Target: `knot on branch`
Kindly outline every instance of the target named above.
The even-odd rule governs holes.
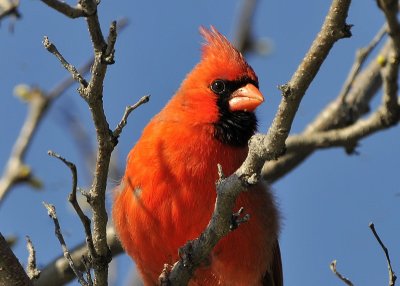
[[[104,271],[108,269],[108,265],[112,260],[112,255],[111,251],[109,247],[107,247],[107,254],[105,255],[100,255],[96,254],[93,256],[89,257],[89,263],[93,265],[93,268],[97,271]]]
[[[357,155],[361,154],[357,151],[357,148],[359,145],[357,141],[349,141],[345,146],[345,151],[347,155]]]
[[[354,25],[353,24],[349,24],[345,23],[345,24],[341,30],[340,29],[340,34],[341,34],[340,38],[350,38],[352,35],[351,29]]]
[[[83,11],[85,17],[93,16],[93,15],[97,13],[97,7],[100,2],[99,0],[79,0],[78,3],[81,7]]]
[[[282,92],[281,94],[284,98],[289,99],[290,99],[290,98],[292,94],[292,89],[290,85],[288,84],[284,84],[282,85],[278,85],[278,89]]]

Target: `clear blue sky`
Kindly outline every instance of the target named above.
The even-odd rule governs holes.
[[[400,199],[398,160],[400,156],[399,128],[394,128],[363,140],[358,149],[360,156],[349,156],[341,149],[324,150],[316,153],[297,169],[273,185],[283,218],[281,241],[285,285],[344,285],[329,271],[329,263],[334,259],[338,259],[338,269],[356,284],[370,286],[387,284],[387,268],[383,253],[368,228],[368,222],[374,221],[377,229],[389,250],[395,267],[399,265],[400,251],[398,244],[400,237],[398,216]],[[213,25],[231,40],[241,1],[103,1],[98,10],[104,33],[112,20],[126,16],[130,21],[128,28],[119,36],[116,47],[116,64],[109,68],[104,88],[104,102],[110,125],[114,127],[120,119],[126,105],[133,103],[144,94],[152,94],[151,101],[133,114],[120,139],[117,152],[117,163],[123,168],[126,156],[150,118],[159,111],[199,59],[201,39],[197,29],[201,25]],[[74,141],[64,123],[62,113],[65,108],[78,117],[92,137],[93,129],[88,109],[73,87],[57,101],[41,126],[28,153],[27,162],[44,182],[44,190],[37,192],[25,186],[19,186],[14,189],[0,208],[0,231],[5,235],[17,235],[21,239],[14,249],[18,257],[25,262],[27,257],[24,236],[29,234],[36,247],[38,263],[42,266],[61,253],[60,245],[53,234],[53,226],[41,202],[55,203],[68,245],[72,247],[83,240],[81,224],[66,201],[71,182],[69,170],[56,160],[48,157],[47,150],[53,149],[77,164],[81,174],[78,184],[82,187],[90,186],[88,172]],[[8,31],[8,21],[1,24],[0,33],[2,64],[0,68],[0,169],[4,166],[26,114],[26,106],[12,95],[14,86],[23,82],[49,90],[68,75],[56,59],[43,48],[41,41],[46,34],[73,65],[80,66],[92,55],[91,45],[84,19],[71,20],[52,10],[39,1],[21,1],[22,20],[16,22],[14,34]],[[303,1],[260,1],[254,23],[254,32],[256,36],[269,38],[273,45],[272,53],[266,57],[249,54],[248,59],[258,75],[266,101],[259,112],[260,132],[268,128],[280,99],[280,91],[275,87],[288,81],[320,28],[331,1]],[[292,132],[299,132],[318,114],[319,110],[336,97],[352,63],[356,49],[367,44],[385,20],[373,1],[355,0],[350,9],[348,23],[353,24],[353,36],[336,44],[307,93],[298,112]],[[129,258],[121,257],[116,261],[120,276],[115,285],[123,285],[132,267]],[[119,177],[110,177],[110,190],[118,181]],[[111,190],[107,201],[110,206]]]

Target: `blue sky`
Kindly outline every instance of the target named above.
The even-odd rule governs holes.
[[[338,269],[358,285],[381,285],[387,283],[387,268],[383,253],[368,227],[369,221],[374,221],[377,229],[390,251],[394,266],[399,265],[400,251],[397,246],[400,236],[398,219],[400,195],[398,178],[400,153],[399,128],[395,127],[362,140],[358,149],[359,156],[349,156],[340,148],[317,152],[298,168],[273,185],[283,218],[281,240],[285,285],[344,285],[329,271],[329,263],[334,259],[338,259]],[[116,41],[116,64],[109,67],[104,86],[104,100],[107,116],[111,126],[116,126],[126,105],[131,104],[145,94],[151,94],[151,101],[133,113],[120,139],[116,155],[118,165],[123,169],[125,157],[140,135],[142,129],[152,116],[158,112],[178,87],[183,78],[199,60],[201,39],[197,27],[213,25],[228,38],[232,39],[241,1],[109,1],[103,0],[99,7],[100,20],[105,34],[112,20],[127,17],[131,23]],[[57,101],[40,127],[27,156],[27,162],[44,184],[44,190],[37,192],[25,186],[16,186],[0,208],[0,231],[5,235],[18,235],[20,240],[14,251],[23,262],[28,257],[23,236],[30,235],[36,247],[38,263],[44,265],[62,252],[53,232],[53,226],[41,202],[55,203],[68,245],[72,247],[83,240],[82,226],[66,200],[71,182],[69,170],[46,154],[50,148],[76,163],[80,172],[79,185],[87,188],[90,184],[90,177],[76,143],[64,123],[63,110],[67,109],[76,116],[92,137],[94,133],[87,106],[73,87]],[[12,34],[7,29],[9,21],[2,23],[0,31],[2,62],[0,69],[0,166],[3,168],[26,115],[26,106],[12,95],[14,86],[23,83],[49,90],[68,75],[55,58],[44,49],[41,42],[46,34],[69,61],[78,67],[92,55],[91,45],[84,19],[71,20],[52,10],[39,1],[22,1],[21,10],[23,18],[15,23],[15,30]],[[267,100],[258,112],[261,132],[266,132],[280,101],[280,91],[275,87],[288,81],[319,30],[331,1],[303,1],[260,1],[254,20],[254,34],[258,37],[267,37],[272,44],[272,51],[268,56],[248,55],[248,60],[259,76],[261,90]],[[350,9],[348,23],[354,25],[352,38],[342,40],[336,44],[305,96],[293,125],[292,133],[298,133],[315,117],[322,108],[336,97],[353,62],[355,50],[367,44],[385,21],[374,1],[355,0]],[[123,286],[133,266],[128,258],[122,256],[116,261],[120,276],[114,284]],[[110,190],[117,184],[119,177],[110,177]],[[373,103],[380,104],[379,96]],[[95,144],[93,136],[88,143]],[[109,191],[108,206],[112,199]]]

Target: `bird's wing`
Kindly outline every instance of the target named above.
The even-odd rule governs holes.
[[[266,273],[263,279],[262,284],[264,286],[283,286],[283,278],[282,263],[280,249],[278,241],[277,240],[273,248],[273,260],[271,266],[271,267]]]

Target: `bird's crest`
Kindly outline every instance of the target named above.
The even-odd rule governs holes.
[[[236,78],[241,75],[245,76],[249,76],[255,80],[258,80],[252,68],[248,65],[246,61],[240,52],[220,33],[211,25],[210,30],[204,27],[200,27],[200,34],[204,37],[205,42],[202,47],[202,60],[205,62],[209,62],[213,63],[209,66],[213,66],[220,70],[222,66],[225,70],[227,79]]]

